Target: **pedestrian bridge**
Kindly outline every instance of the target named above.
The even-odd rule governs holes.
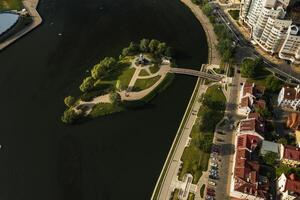
[[[199,71],[197,70],[182,68],[171,68],[170,71],[170,73],[182,74],[186,75],[195,76],[202,78],[203,78],[214,81],[221,81],[222,77],[218,75],[208,73]]]

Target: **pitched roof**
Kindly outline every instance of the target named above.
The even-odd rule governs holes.
[[[294,130],[298,129],[298,128],[300,124],[300,114],[298,113],[290,113],[287,119],[287,127]]]
[[[253,106],[254,108],[265,109],[266,108],[266,104],[265,100],[261,99],[254,101]]]
[[[284,149],[283,158],[286,159],[290,160],[299,161],[300,163],[300,148],[288,145],[287,145],[283,147],[285,148]]]
[[[291,175],[287,176],[287,179],[285,187],[285,191],[287,190],[291,192],[295,192],[299,194],[300,194],[300,180],[294,175],[296,174],[289,174]]]
[[[241,99],[241,101],[240,106],[243,107],[248,107],[252,104],[250,104],[250,100],[248,96],[244,97]]]
[[[296,97],[296,91],[294,87],[285,86],[284,89],[284,99],[289,100],[294,100]]]
[[[240,126],[240,132],[248,131],[252,131],[260,134],[264,133],[265,126],[264,122],[258,119],[252,118],[248,119],[245,119],[241,121]]]

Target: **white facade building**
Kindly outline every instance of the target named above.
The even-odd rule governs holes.
[[[294,200],[299,199],[300,185],[300,181],[296,179],[295,175],[294,174],[290,174],[288,177],[283,174],[278,178],[277,183],[277,192],[280,200]]]
[[[290,1],[291,0],[242,0],[240,8],[240,19],[246,26],[249,30],[251,38],[253,39],[253,43],[257,44],[265,51],[271,54],[279,53],[279,57],[283,59],[289,60],[293,63],[300,64],[300,26],[292,25],[293,21],[285,19],[286,9]]]
[[[300,106],[300,89],[299,85],[296,87],[291,87],[287,86],[283,87],[282,88],[278,96],[278,106],[284,107],[286,108],[290,108],[294,110],[299,110]]]
[[[287,59],[296,64],[300,64],[300,27],[295,25],[290,25],[292,26],[289,26],[285,40],[283,44],[279,53],[279,57],[283,59]]]

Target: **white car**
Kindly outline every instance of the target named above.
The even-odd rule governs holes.
[[[216,183],[212,181],[209,181],[208,184],[214,186],[216,186]]]
[[[211,162],[210,165],[216,167],[218,167],[218,164],[213,162]]]

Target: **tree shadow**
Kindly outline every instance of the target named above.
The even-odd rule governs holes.
[[[222,144],[221,146],[222,152],[221,150],[221,155],[225,156],[228,155],[233,155],[235,150],[235,146],[234,145],[229,143],[224,143],[226,144]]]

